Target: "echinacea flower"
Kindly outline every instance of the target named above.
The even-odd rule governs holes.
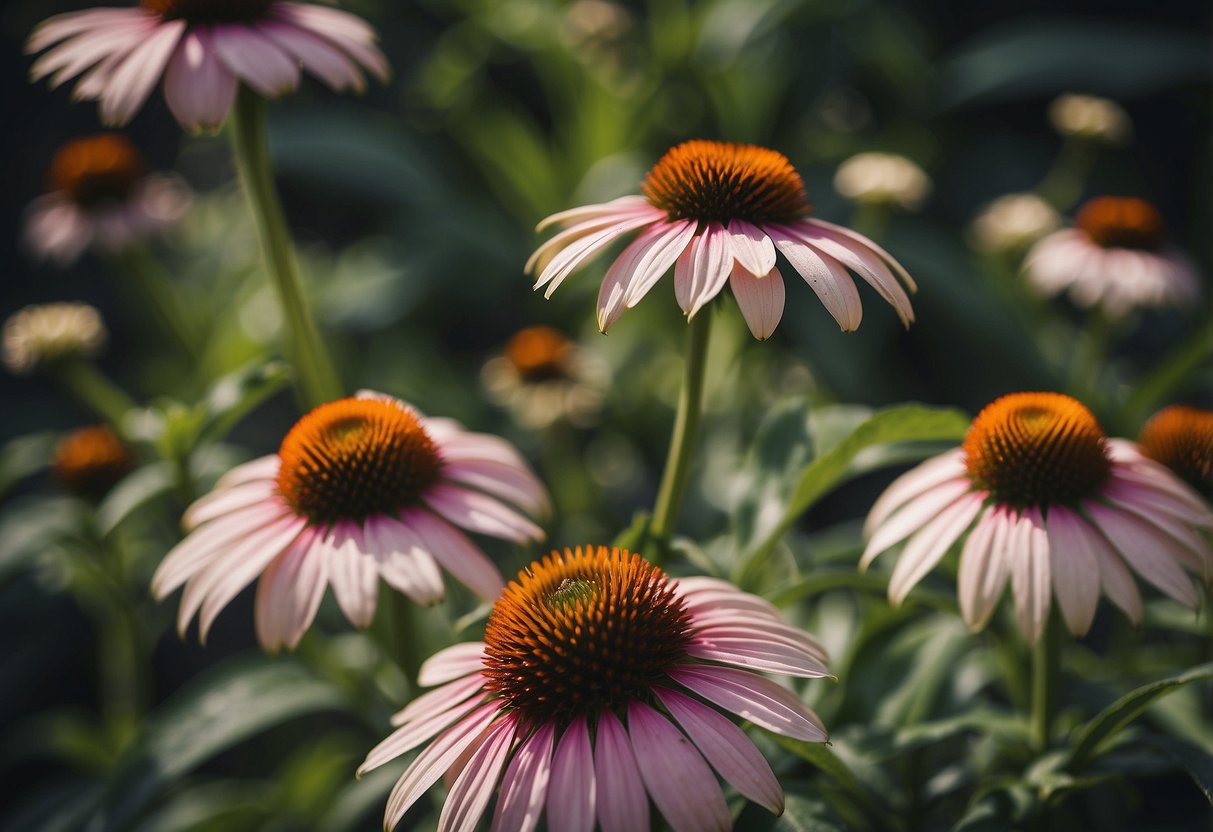
[[[984,207],[971,224],[970,233],[973,244],[980,250],[991,252],[1019,252],[1060,227],[1061,217],[1049,203],[1034,193],[1014,193],[999,197]]]
[[[354,626],[369,627],[376,609],[380,578],[418,604],[434,604],[445,595],[440,565],[484,599],[494,599],[504,584],[498,569],[461,529],[517,542],[542,539],[544,533],[527,516],[547,511],[547,492],[511,445],[494,436],[467,432],[451,419],[427,418],[400,400],[378,394],[365,393],[319,406],[300,419],[284,438],[278,453],[240,465],[221,478],[212,492],[194,503],[183,517],[190,534],[168,554],[153,576],[152,590],[159,599],[185,584],[178,620],[182,633],[197,613],[203,640],[218,613],[247,585],[260,575],[256,601],[256,631],[265,649],[293,648],[313,621],[327,585],[331,583],[339,607]]]
[[[1213,548],[1201,531],[1213,528],[1213,514],[1196,494],[1164,467],[1142,455],[1132,442],[1107,438],[1091,413],[1078,401],[1057,393],[1012,393],[992,402],[974,420],[961,447],[924,462],[895,481],[873,506],[864,528],[869,540],[860,565],[865,568],[875,557],[908,539],[889,582],[889,600],[898,604],[958,541],[963,541],[959,564],[958,591],[962,618],[974,630],[984,627],[1010,580],[1018,625],[1029,642],[1036,643],[1049,616],[1053,595],[1069,631],[1080,636],[1090,628],[1101,591],[1135,623],[1141,619],[1142,603],[1132,572],[1179,602],[1195,609],[1200,599],[1184,568],[1209,577],[1213,568]]]
[[[1138,198],[1105,196],[1091,199],[1078,211],[1073,228],[1059,230],[1039,241],[1028,253],[1024,268],[1029,282],[1046,294],[1053,295],[1065,290],[1076,304],[1083,307],[1098,307],[1111,317],[1119,317],[1139,307],[1181,306],[1197,299],[1200,293],[1199,279],[1194,264],[1167,240],[1161,215],[1150,203]]]
[[[275,98],[297,88],[303,68],[334,90],[364,89],[364,69],[385,80],[388,74],[387,60],[375,45],[375,31],[360,18],[332,7],[279,0],[147,0],[128,8],[97,8],[57,15],[38,25],[25,47],[30,54],[50,49],[35,62],[30,72],[34,81],[49,76],[52,88],[81,75],[73,93],[75,99],[99,101],[102,122],[118,126],[132,119],[162,77],[166,104],[181,125],[189,130],[218,129],[226,119],[241,83],[265,97]]]
[[[878,205],[896,205],[911,211],[919,207],[932,190],[931,180],[921,167],[906,157],[896,154],[876,152],[864,152],[849,158],[840,165],[834,176],[834,187],[839,194],[854,202]]]
[[[541,429],[561,421],[580,426],[590,424],[601,409],[604,367],[562,332],[550,326],[531,326],[518,331],[506,343],[501,353],[489,359],[482,369],[482,380],[491,398],[508,409],[518,422],[527,427]]]
[[[81,303],[53,303],[28,306],[11,316],[4,325],[3,360],[10,371],[19,374],[29,374],[39,367],[74,358],[91,358],[97,355],[108,339],[108,333],[98,311],[90,305]]]
[[[32,202],[26,213],[24,236],[29,249],[38,257],[53,260],[62,266],[71,265],[91,244],[104,251],[120,251],[151,235],[171,228],[184,216],[192,201],[190,190],[176,177],[149,173],[141,154],[124,136],[114,133],[103,133],[71,140],[60,147],[52,159],[49,176],[50,191]]]
[[[675,832],[731,829],[731,817],[716,775],[731,783],[740,794],[779,815],[784,795],[768,764],[742,730],[719,711],[731,712],[767,730],[806,741],[826,741],[826,730],[795,694],[756,671],[806,678],[828,676],[825,653],[815,639],[783,622],[773,605],[713,578],[672,579],[634,553],[588,547],[552,553],[521,572],[494,604],[482,643],[463,643],[440,652],[422,665],[420,683],[441,686],[412,701],[392,722],[401,727],[368,754],[359,775],[428,742],[394,787],[385,812],[385,829],[393,828],[412,804],[444,775],[450,785],[437,827],[441,832],[474,830],[497,791],[491,829],[512,832],[532,831],[546,812],[546,829],[566,831],[600,828],[605,832],[646,832],[650,827],[650,800]]]
[[[130,449],[111,428],[105,425],[96,425],[78,429],[64,436],[57,444],[51,466],[51,473],[58,484],[71,493],[92,498],[101,497],[136,466],[136,460]]]
[[[1068,93],[1061,95],[1050,104],[1048,114],[1053,127],[1062,135],[1097,141],[1112,145],[1125,144],[1132,136],[1132,124],[1126,112],[1115,102],[1095,96]]]
[[[777,250],[808,283],[844,331],[857,329],[862,313],[859,296],[848,269],[858,274],[892,305],[906,327],[914,320],[910,301],[898,278],[912,291],[915,285],[906,271],[881,246],[853,231],[812,217],[803,179],[783,154],[759,146],[697,140],[674,146],[654,166],[643,183],[644,196],[626,196],[604,204],[589,205],[557,213],[540,222],[539,230],[555,225],[564,229],[534,252],[526,266],[527,273],[539,273],[536,285],[549,297],[567,276],[626,234],[639,233],[608,269],[598,296],[598,326],[604,333],[626,309],[635,306],[673,265],[675,296],[689,319],[729,285],[755,338],[767,339],[784,313],[784,283],[776,264]]]
[[[1173,405],[1154,414],[1142,428],[1138,441],[1143,454],[1168,468],[1208,499],[1213,500],[1213,411],[1184,405]]]

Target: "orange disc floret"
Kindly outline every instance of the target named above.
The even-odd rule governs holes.
[[[571,340],[558,330],[547,326],[531,326],[519,331],[508,340],[503,354],[523,380],[538,381],[566,376],[569,357],[573,347]]]
[[[1213,411],[1182,405],[1174,405],[1157,412],[1143,427],[1138,442],[1144,454],[1167,467],[1207,497],[1213,498]]]
[[[802,178],[784,154],[759,146],[692,139],[667,151],[646,176],[643,186],[644,194],[651,204],[667,213],[670,220],[728,221],[744,220],[754,224],[788,222],[804,217],[811,209]]]
[[[395,402],[372,399],[346,398],[319,406],[300,419],[283,440],[279,453],[281,462],[277,480],[278,491],[294,511],[317,525],[329,525],[344,520],[360,522],[375,514],[393,515],[414,503],[440,476],[442,461],[437,448],[413,411]]]
[[[104,425],[98,425],[81,428],[63,437],[56,447],[51,470],[55,479],[65,490],[83,496],[99,498],[135,467],[136,461],[131,451],[112,429]]]
[[[530,719],[567,721],[579,716],[592,717],[606,708],[619,708],[634,700],[649,701],[652,686],[662,680],[666,671],[683,659],[690,639],[691,620],[667,575],[636,554],[613,548],[588,546],[554,552],[524,569],[495,602],[484,632],[486,687]]]
[[[1094,242],[1103,247],[1129,248],[1153,251],[1161,247],[1165,239],[1165,230],[1161,215],[1153,205],[1141,198],[1104,196],[1094,198],[1085,203],[1078,212],[1075,219],[1075,225],[1089,236]]]
[[[244,22],[258,19],[264,16],[273,4],[273,0],[142,0],[143,6],[161,15],[163,20],[183,19],[193,23],[235,22]]]
[[[101,133],[68,141],[55,154],[50,164],[49,183],[52,190],[67,192],[76,203],[87,206],[107,201],[120,201],[127,198],[136,184],[147,172],[142,156],[130,141],[119,133]]]
[[[1018,507],[1046,505],[1052,503],[1070,503],[1094,495],[1109,476],[1111,464],[1106,447],[1106,436],[1091,412],[1077,400],[1060,393],[1009,393],[986,406],[973,421],[963,443],[966,470],[976,486],[989,491],[996,501]]]

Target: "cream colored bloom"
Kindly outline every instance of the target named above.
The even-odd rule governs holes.
[[[1049,108],[1049,119],[1056,130],[1063,135],[1099,141],[1110,144],[1126,144],[1132,137],[1132,124],[1126,112],[1116,102],[1093,96],[1074,94],[1064,94],[1053,101]]]
[[[81,303],[53,303],[44,305],[29,306],[11,316],[6,322],[4,328],[3,359],[5,365],[15,374],[28,374],[39,366],[73,356],[94,357],[107,341],[108,333],[98,312],[94,307]]]
[[[971,239],[975,247],[983,251],[996,252],[1014,251],[1026,247],[1060,227],[1061,217],[1045,200],[1032,193],[1013,193],[998,198],[984,208],[973,221],[970,228]]]
[[[918,208],[932,190],[932,183],[926,173],[914,162],[900,155],[876,152],[864,152],[856,155],[845,161],[836,172],[834,185],[839,194],[855,202],[874,204],[896,205],[909,210]]]
[[[489,359],[481,370],[482,383],[492,400],[509,410],[519,424],[534,429],[544,429],[561,420],[580,427],[590,426],[596,420],[601,409],[607,371],[605,365],[558,330],[544,326],[534,326],[521,329],[506,344],[500,354]]]

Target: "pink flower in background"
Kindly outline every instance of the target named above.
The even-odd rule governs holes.
[[[1090,200],[1079,210],[1073,227],[1054,232],[1037,243],[1028,253],[1024,269],[1029,282],[1045,294],[1054,295],[1066,290],[1076,304],[1083,307],[1099,307],[1112,317],[1119,317],[1140,307],[1181,306],[1200,298],[1200,281],[1194,264],[1174,246],[1167,242],[1161,215],[1149,202],[1136,198],[1103,196]]]
[[[54,16],[36,27],[27,44],[28,53],[49,50],[34,63],[31,72],[34,81],[49,76],[52,87],[81,76],[72,93],[76,99],[99,100],[102,122],[121,126],[135,115],[162,77],[166,102],[180,124],[188,130],[218,129],[226,119],[240,83],[271,99],[296,89],[302,68],[335,90],[364,89],[364,69],[385,80],[389,71],[386,59],[376,46],[375,30],[358,17],[330,7],[274,0],[145,0],[140,6],[127,8],[98,8]]]
[[[566,277],[628,233],[639,233],[608,269],[599,292],[598,327],[605,333],[626,309],[635,306],[673,265],[675,298],[690,319],[729,284],[752,334],[761,341],[771,335],[782,317],[785,299],[783,279],[776,265],[776,251],[782,253],[795,271],[806,281],[844,331],[857,329],[863,312],[850,269],[872,286],[895,310],[906,327],[914,320],[910,301],[898,278],[911,290],[916,287],[907,272],[881,246],[853,231],[809,216],[812,210],[801,177],[782,153],[756,146],[697,140],[685,142],[669,150],[649,172],[643,186],[644,196],[626,196],[608,203],[584,206],[552,215],[540,223],[539,230],[555,225],[564,229],[534,252],[526,266],[527,273],[539,273],[535,288],[545,287],[548,298]]]
[[[176,177],[148,173],[142,156],[123,135],[112,133],[102,133],[72,140],[63,145],[53,157],[49,177],[50,191],[32,202],[26,212],[24,238],[27,246],[37,257],[52,260],[62,266],[71,265],[91,244],[104,251],[119,251],[176,225],[192,204],[191,191]]]
[[[525,515],[540,515],[548,510],[547,492],[511,445],[494,436],[468,432],[451,420],[424,417],[403,402],[378,394],[365,393],[320,406],[303,417],[286,436],[278,453],[243,464],[222,477],[212,492],[190,506],[183,521],[192,532],[166,556],[153,577],[152,590],[159,599],[185,584],[177,625],[183,631],[197,613],[203,640],[217,614],[245,587],[260,575],[256,601],[257,634],[265,649],[293,648],[313,621],[327,585],[331,584],[340,608],[355,627],[369,627],[376,609],[380,578],[419,604],[433,604],[445,596],[440,566],[485,599],[495,598],[504,584],[497,569],[461,529],[518,542],[543,539],[543,531]]]
[[[958,541],[963,541],[958,574],[960,608],[965,622],[975,630],[984,627],[1010,580],[1019,627],[1030,643],[1039,640],[1054,597],[1069,631],[1079,636],[1089,629],[1102,591],[1135,622],[1141,620],[1142,604],[1132,572],[1186,606],[1197,608],[1201,600],[1184,567],[1209,579],[1213,572],[1213,547],[1204,532],[1213,528],[1213,514],[1201,498],[1167,469],[1144,456],[1133,442],[1107,439],[1092,414],[1078,401],[1057,393],[1018,393],[1005,396],[988,405],[974,420],[961,447],[926,461],[894,482],[871,509],[865,528],[869,541],[860,565],[865,568],[877,556],[908,539],[889,582],[889,600],[898,604]]]
[[[827,676],[825,652],[814,639],[785,623],[770,603],[709,577],[673,580],[634,553],[589,547],[555,552],[525,569],[497,600],[487,623],[484,642],[455,645],[431,657],[420,670],[421,685],[443,685],[412,702],[392,720],[400,728],[369,753],[359,775],[425,744],[389,795],[384,828],[395,827],[412,804],[444,775],[449,787],[438,824],[439,830],[474,830],[497,792],[493,830],[533,830],[545,812],[547,829],[641,832],[650,828],[649,799],[676,832],[731,829],[731,815],[716,776],[722,777],[747,798],[778,814],[783,810],[783,792],[766,761],[739,727],[719,712],[725,710],[773,732],[807,741],[826,741],[826,730],[794,693],[754,671],[808,678]]]

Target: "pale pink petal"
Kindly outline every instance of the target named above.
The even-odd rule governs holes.
[[[236,466],[219,478],[212,490],[221,490],[233,487],[257,480],[273,480],[277,476],[280,466],[280,458],[275,454],[258,458]]]
[[[236,76],[225,67],[218,58],[208,26],[196,26],[186,34],[169,64],[165,75],[164,88],[166,103],[176,119],[187,130],[217,130],[224,122],[233,105],[238,87]]]
[[[445,463],[476,462],[490,462],[515,468],[529,472],[529,467],[515,448],[509,443],[499,437],[466,431],[455,420],[435,418],[420,418],[422,426],[439,447],[439,452]]]
[[[962,617],[969,628],[975,631],[984,627],[995,609],[1009,578],[1013,555],[1010,549],[1011,531],[1016,521],[1012,510],[1005,506],[999,505],[985,511],[967,538],[961,553],[958,574],[958,595]]]
[[[910,301],[905,291],[877,253],[866,245],[859,243],[833,231],[827,226],[811,218],[792,228],[799,232],[802,240],[857,273],[876,290],[886,302],[893,306],[903,324],[908,327],[915,319]]]
[[[423,750],[405,772],[392,790],[385,810],[384,825],[386,829],[394,828],[413,803],[441,778],[467,747],[480,738],[483,731],[500,712],[500,703],[491,702],[451,728]],[[369,769],[360,768],[361,773]]]
[[[1039,508],[1032,507],[1024,510],[1012,532],[1012,541],[1010,545],[1011,565],[1011,581],[1015,604],[1016,620],[1021,631],[1029,644],[1034,644],[1039,641],[1048,618],[1051,605],[1051,583],[1049,542]]]
[[[36,259],[51,259],[60,267],[66,267],[75,262],[91,243],[94,235],[87,217],[75,204],[58,192],[52,192],[35,200],[27,210],[23,234],[24,242]]]
[[[470,460],[463,462],[449,462],[443,466],[442,477],[466,485],[517,505],[532,515],[543,515],[551,512],[551,504],[546,489],[535,475],[528,468],[491,461]]]
[[[785,303],[785,288],[779,269],[773,268],[762,277],[756,276],[738,264],[730,276],[729,285],[752,335],[759,340],[766,340],[774,331],[782,317]]]
[[[696,226],[693,221],[680,221],[673,223],[658,223],[645,230],[624,250],[609,268],[600,288],[598,303],[598,323],[600,331],[605,332],[614,324],[625,309],[633,307],[671,267],[693,238]]]
[[[722,290],[732,270],[732,262],[728,233],[719,222],[710,222],[702,233],[694,238],[678,258],[675,264],[675,289],[677,301],[687,317],[691,318]]]
[[[734,585],[722,580],[705,576],[693,576],[678,579],[674,585],[677,593],[683,600],[688,611],[696,613],[710,613],[725,608],[731,610],[747,610],[757,612],[782,622],[782,616],[778,608],[765,599],[740,590]]]
[[[551,773],[551,760],[553,747],[554,725],[550,722],[544,722],[518,747],[503,778],[492,824],[492,832],[532,832],[538,825],[546,800]]]
[[[364,530],[366,548],[373,556],[379,573],[388,584],[420,605],[431,605],[443,599],[445,592],[442,576],[437,564],[417,535],[405,525],[389,517],[372,517],[367,520]]]
[[[710,618],[695,616],[695,638],[748,638],[769,640],[775,643],[793,646],[822,663],[828,661],[828,656],[823,646],[808,634],[779,620],[772,621],[749,613],[738,612]]]
[[[422,509],[409,509],[402,513],[400,520],[419,536],[423,545],[432,557],[458,580],[486,600],[494,600],[504,587],[504,581],[496,566],[487,557],[467,536],[440,517]]]
[[[366,69],[382,81],[386,81],[391,74],[385,55],[375,46],[376,36],[374,29],[361,18],[341,10],[308,3],[274,2],[271,13],[279,19],[292,22],[330,41],[342,49]]]
[[[1197,510],[1189,501],[1177,498],[1172,493],[1139,483],[1121,479],[1114,473],[1101,492],[1104,497],[1121,505],[1137,509],[1138,513],[1147,512],[1152,516],[1165,515],[1170,518],[1174,518],[1189,526],[1213,528],[1213,512]]]
[[[568,227],[543,243],[528,257],[523,269],[526,274],[542,273],[558,253],[578,241],[618,224],[642,216],[638,211],[625,211],[604,214]],[[650,228],[641,233],[648,233],[654,229]]]
[[[500,778],[515,736],[517,716],[510,714],[493,725],[488,735],[459,775],[443,804],[438,827],[441,832],[473,832],[485,810]]]
[[[706,638],[700,637],[688,644],[686,651],[688,655],[710,661],[724,663],[777,674],[806,678],[818,678],[830,676],[828,668],[815,657],[793,647],[759,639],[723,638]]]
[[[1083,506],[1087,515],[1132,568],[1142,577],[1166,594],[1189,607],[1197,608],[1200,602],[1197,592],[1176,560],[1174,552],[1179,545],[1151,525],[1122,512],[1088,500]]]
[[[183,514],[182,523],[186,529],[192,529],[236,511],[256,505],[279,502],[280,498],[276,498],[274,482],[265,480],[255,480],[239,486],[213,491],[192,503]]]
[[[898,477],[879,497],[866,518],[863,532],[867,538],[898,508],[912,498],[947,481],[965,476],[964,455],[962,448],[956,448],[927,460]]]
[[[256,632],[263,648],[270,652],[275,652],[285,645],[288,649],[294,649],[314,619],[322,600],[327,583],[327,562],[313,547],[320,530],[306,528],[290,547],[270,564],[259,579],[255,607]]]
[[[391,725],[398,726],[409,722],[428,720],[460,704],[484,687],[486,677],[478,673],[474,673],[434,689],[414,699],[403,709],[391,717]]]
[[[814,217],[812,221],[816,226],[826,228],[840,235],[848,238],[853,242],[872,250],[898,275],[908,290],[912,292],[916,291],[917,287],[913,279],[897,260],[883,248],[867,237],[847,228]]]
[[[301,64],[304,70],[319,78],[332,89],[339,92],[348,89],[360,92],[366,87],[364,77],[347,53],[330,41],[300,27],[275,20],[268,20],[258,24],[258,30]]]
[[[889,582],[888,592],[891,603],[896,606],[903,602],[911,590],[942,558],[972,522],[983,505],[983,494],[969,492],[943,511],[912,538],[901,553]]]
[[[653,207],[644,196],[627,195],[605,203],[591,204],[570,209],[548,216],[537,225],[535,231],[540,232],[554,225],[566,226],[606,216],[619,216],[645,212],[655,217],[664,217],[665,213]]]
[[[446,709],[430,714],[428,718],[413,720],[393,732],[370,751],[356,772],[360,776],[421,745],[450,726],[455,724],[468,714],[484,706],[485,700],[481,697],[473,697],[454,704]]]
[[[793,693],[764,677],[740,669],[702,665],[684,665],[667,671],[667,675],[694,692],[725,709],[776,733],[808,741],[825,741],[828,735],[820,721]]]
[[[484,650],[484,642],[465,642],[441,650],[425,661],[419,669],[418,684],[427,687],[438,685],[479,671],[483,668]]]
[[[566,727],[556,746],[551,768],[551,779],[547,800],[548,825],[551,829],[566,832],[593,832],[596,813],[596,793],[594,764],[586,717],[578,716]]]
[[[1134,492],[1122,493],[1122,500],[1114,500],[1106,488],[1103,495],[1114,507],[1134,515],[1171,538],[1175,544],[1170,548],[1182,562],[1194,571],[1200,572],[1206,582],[1213,573],[1213,549],[1208,536],[1197,533],[1190,524],[1179,518],[1153,508],[1148,500],[1136,500]],[[1148,493],[1143,488],[1142,493]]]
[[[648,832],[650,825],[648,800],[626,730],[615,715],[609,709],[603,711],[597,722],[594,755],[597,791],[598,819],[602,832]]]
[[[289,55],[255,27],[243,24],[219,24],[212,27],[211,34],[214,49],[219,58],[229,71],[261,95],[268,98],[276,98],[297,88],[300,76],[298,63]]]
[[[101,27],[73,39],[49,51],[34,63],[30,71],[31,80],[36,81],[54,72],[49,84],[52,89],[105,59],[122,60],[155,29],[156,23],[145,18],[134,20],[124,20]]]
[[[25,45],[25,53],[30,54],[39,52],[51,45],[77,35],[82,35],[117,27],[146,28],[161,21],[159,15],[141,7],[131,8],[97,8],[55,15],[38,24]]]
[[[220,522],[210,524],[191,533],[168,553],[155,572],[151,584],[153,594],[159,601],[207,565],[227,547],[237,541],[287,516],[293,516],[283,503],[262,506],[254,505],[231,514]]]
[[[853,331],[859,326],[862,316],[862,307],[854,282],[844,268],[831,258],[813,249],[791,231],[781,226],[772,226],[768,230],[776,246],[794,268],[810,286],[843,331]]]
[[[656,711],[641,702],[633,701],[628,704],[628,730],[637,765],[648,792],[674,832],[707,832],[712,829],[727,832],[732,825],[728,808],[715,777],[701,755],[680,731]]]
[[[924,490],[920,495],[905,503],[898,512],[890,517],[873,532],[858,565],[862,571],[866,569],[877,556],[921,529],[934,520],[946,509],[969,495],[983,497],[982,492],[974,492],[970,481],[966,477],[946,481]]]
[[[1103,592],[1135,624],[1141,623],[1142,615],[1142,600],[1135,581],[1130,571],[1113,546],[1103,535],[1099,533],[1094,550],[1098,561],[1100,585]]]
[[[743,731],[712,708],[675,691],[657,686],[654,691],[663,704],[717,773],[748,799],[763,806],[776,815],[782,814],[784,806],[783,792],[768,763]]]
[[[1094,618],[1100,593],[1099,564],[1095,550],[1100,536],[1082,519],[1064,506],[1055,505],[1050,507],[1046,523],[1051,557],[1050,565],[1058,606],[1070,632],[1080,637],[1088,631]]]
[[[471,531],[495,537],[518,541],[544,539],[544,532],[530,520],[492,497],[449,484],[441,483],[425,491],[423,498],[432,509],[453,523]]]
[[[164,68],[183,34],[186,24],[182,19],[162,23],[114,69],[106,81],[106,90],[100,101],[101,120],[108,125],[120,125],[129,121],[142,105],[162,75]]]
[[[379,589],[379,575],[375,559],[366,549],[362,529],[351,521],[337,524],[325,537],[321,545],[328,555],[329,579],[339,606],[346,617],[355,627],[366,628],[372,623],[376,609]]]
[[[569,274],[599,254],[621,236],[656,221],[650,216],[641,216],[622,220],[600,231],[595,232],[575,241],[555,255],[543,270],[536,282],[534,288],[548,287],[544,291],[545,298],[550,298],[553,293]]]
[[[774,244],[765,231],[743,220],[731,220],[728,227],[731,252],[737,263],[750,274],[756,276],[766,275],[776,268],[776,253]]]

